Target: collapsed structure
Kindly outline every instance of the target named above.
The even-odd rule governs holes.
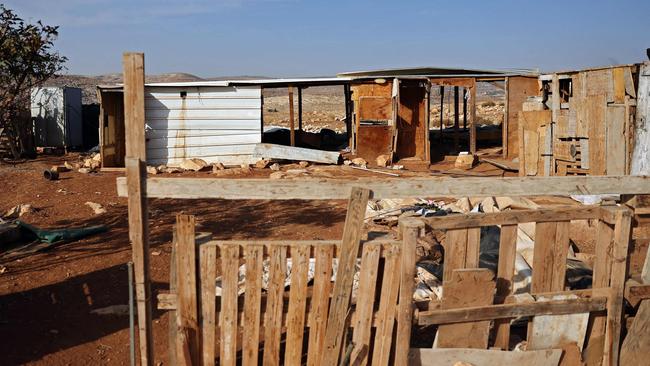
[[[316,365],[347,364],[446,365],[461,361],[477,365],[513,363],[544,365],[606,365],[641,364],[650,341],[644,330],[650,316],[650,262],[647,257],[637,277],[629,278],[631,238],[640,239],[649,231],[643,228],[643,207],[621,205],[512,210],[424,218],[402,217],[396,235],[363,232],[368,199],[428,197],[477,197],[623,194],[641,206],[650,190],[649,177],[625,175],[647,169],[645,165],[625,160],[621,167],[613,158],[647,154],[645,132],[638,131],[635,144],[617,146],[624,133],[633,90],[626,88],[626,68],[612,69],[612,103],[607,93],[593,92],[583,83],[581,92],[556,75],[537,79],[519,75],[506,76],[506,84],[522,82],[531,93],[507,87],[508,100],[522,100],[521,109],[507,103],[508,127],[504,129],[505,156],[520,155],[523,177],[491,178],[334,179],[275,181],[265,179],[147,178],[145,167],[156,148],[147,139],[147,103],[153,87],[144,85],[144,55],[124,54],[124,122],[126,179],[118,178],[118,194],[129,199],[129,229],[133,250],[138,307],[140,363],[152,364],[151,306],[171,312],[170,361],[181,364],[301,364]],[[196,233],[194,216],[178,215],[175,228],[169,292],[153,295],[150,288],[147,202],[148,198],[199,199],[350,199],[341,241],[212,241],[209,234]],[[347,79],[355,102],[349,120],[352,152],[390,154],[392,159],[429,161],[429,132],[423,128],[430,77],[393,78],[390,85],[384,75],[366,75],[366,80]],[[444,232],[441,299],[419,302],[414,300],[416,247],[426,229]],[[589,286],[580,289],[567,283],[567,263],[572,250],[573,222],[588,222],[596,233]],[[515,293],[514,278],[519,229],[526,225],[534,229],[529,292]],[[481,253],[487,227],[499,231],[497,266],[491,270],[481,264]],[[638,313],[623,340],[625,303],[638,307]],[[647,79],[643,89],[635,88],[641,102],[648,96]],[[460,84],[459,78],[446,75],[438,83]],[[605,124],[578,133],[578,125],[599,123]],[[477,134],[471,120],[469,146],[471,151]],[[532,126],[531,115],[552,112]],[[361,145],[382,140],[377,152]],[[425,346],[415,333],[433,336]],[[540,99],[535,98],[533,84],[540,80]],[[602,143],[597,155],[585,152]],[[646,105],[639,101],[637,111],[647,111]],[[604,112],[618,117],[597,119]],[[587,155],[589,168],[581,167]],[[635,122],[647,121],[647,113]],[[577,116],[570,123],[572,108]]]

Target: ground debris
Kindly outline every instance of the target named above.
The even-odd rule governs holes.
[[[85,206],[86,205],[92,209],[95,215],[106,213],[107,211],[101,204],[88,201],[90,202],[85,202]]]

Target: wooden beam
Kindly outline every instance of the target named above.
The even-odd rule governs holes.
[[[177,215],[175,231],[176,235],[175,244],[177,282],[177,302],[176,321],[178,329],[176,346],[177,362],[181,365],[194,365],[199,363],[199,341],[200,337],[197,290],[198,292],[197,281],[195,231],[195,221],[193,216],[187,215]]]
[[[458,309],[440,310],[420,312],[418,315],[418,324],[423,325],[446,324],[479,321],[541,315],[561,315],[606,310],[608,297],[577,298],[576,299],[547,301],[530,303],[520,303],[492,305],[486,306],[470,307]]]
[[[515,365],[538,366],[557,366],[562,355],[562,349],[550,349],[535,351],[527,351],[519,352],[478,349],[456,348],[424,349],[426,348],[411,348],[409,351],[409,360],[408,365],[413,366],[438,366],[461,365]]]
[[[394,364],[399,365],[407,365],[408,351],[410,346],[411,330],[413,315],[413,299],[414,283],[413,279],[416,274],[416,249],[417,239],[424,226],[419,220],[411,218],[407,218],[400,221],[400,229],[403,242],[401,249],[401,259],[399,300],[397,314],[397,330],[395,347],[396,351]]]
[[[459,87],[454,85],[454,150],[457,154],[460,150],[459,143]]]
[[[650,335],[647,333],[650,328],[650,300],[643,300],[629,330],[627,335],[624,340],[621,348],[620,365],[641,365],[646,364],[648,355],[650,352]]]
[[[337,276],[334,286],[327,324],[323,355],[321,361],[322,365],[334,365],[338,363],[346,325],[347,314],[348,314],[355,269],[363,227],[366,208],[370,194],[369,189],[354,187],[351,190],[341,246]]]
[[[302,95],[303,87],[299,87],[297,88],[298,92],[298,129],[301,133],[302,132],[303,126],[303,112]]]
[[[440,177],[401,179],[370,179],[366,178],[354,180],[324,179],[306,179],[284,180],[254,179],[188,178],[149,178],[147,182],[146,197],[152,198],[196,199],[201,198],[244,199],[347,199],[353,186],[363,186],[373,191],[373,197],[378,199],[387,198],[493,196],[533,196],[556,195],[575,195],[584,194],[580,187],[584,187],[591,194],[650,194],[650,178],[642,176],[582,176],[562,177],[509,177],[505,178],[483,177],[470,177],[456,178]],[[117,178],[118,197],[127,197],[126,178]]]
[[[440,96],[440,111],[439,109],[440,115],[440,134],[439,139],[441,142],[443,138],[443,134],[444,114],[444,100],[445,88],[444,86],[440,86],[439,92]]]
[[[290,144],[291,146],[295,146],[295,134],[294,113],[294,108],[293,87],[291,86],[288,87],[289,105],[289,118],[290,128],[289,126],[290,132]]]
[[[145,132],[144,95],[144,53],[125,53],[123,57],[124,81],[124,103],[126,155],[125,159],[126,173],[124,194],[128,197],[129,238],[131,242],[134,267],[138,321],[140,360],[141,365],[153,365],[153,340],[152,327],[150,277],[149,271],[148,212],[146,197],[147,186]]]
[[[476,103],[477,105],[476,96],[476,89],[477,87],[475,83],[474,86],[470,88],[470,130],[469,132],[470,136],[469,149],[472,154],[476,153],[476,133],[477,135],[476,128],[477,123],[476,116]]]

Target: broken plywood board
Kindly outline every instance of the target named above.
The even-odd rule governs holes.
[[[444,285],[441,309],[451,309],[474,306],[489,305],[493,303],[495,290],[494,274],[489,269],[460,269],[452,271],[452,279]],[[487,349],[490,323],[486,321],[440,325],[434,345],[438,348],[468,348]]]
[[[566,345],[575,342],[581,351],[583,346],[589,317],[589,313],[577,313],[579,314],[556,315],[542,315],[534,317],[532,323],[531,337],[529,338],[527,349],[532,350],[539,350],[553,348],[561,348]],[[577,295],[559,295],[550,298],[542,296],[538,297],[537,301],[562,300],[577,299]]]
[[[643,300],[636,315],[629,331],[623,342],[620,357],[620,365],[639,365],[646,364],[648,356],[650,353],[650,300]]]
[[[478,366],[487,365],[515,365],[538,366],[557,366],[562,354],[562,349],[552,349],[533,351],[526,351],[522,352],[514,351],[483,350],[473,349],[426,349],[412,348],[409,352],[409,360],[408,365],[413,366],[452,366],[460,364],[469,364]]]
[[[276,159],[315,162],[329,164],[338,164],[340,153],[327,151],[279,145],[263,143],[255,145],[253,154],[260,159]]]

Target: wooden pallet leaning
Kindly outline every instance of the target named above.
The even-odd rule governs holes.
[[[617,365],[620,340],[627,253],[630,229],[631,211],[621,207],[592,207],[549,210],[526,210],[484,214],[468,214],[426,219],[427,224],[433,228],[447,230],[447,238],[452,240],[451,248],[445,248],[450,257],[445,259],[445,270],[443,276],[443,297],[441,309],[425,311],[418,314],[418,324],[423,325],[439,325],[441,329],[451,327],[453,331],[437,335],[442,338],[446,334],[455,334],[457,343],[462,343],[464,339],[482,337],[486,342],[478,344],[457,344],[456,347],[469,347],[509,349],[509,319],[522,316],[555,315],[590,312],[590,331],[586,337],[585,358],[589,358],[591,353],[602,355],[596,364]],[[445,297],[468,296],[456,293],[452,286],[457,280],[455,276],[466,271],[475,276],[480,271],[474,253],[480,239],[474,238],[468,232],[492,225],[501,225],[501,234],[498,267],[495,281],[496,289],[487,305],[463,305],[444,309]],[[597,220],[598,235],[592,290],[565,291],[566,258],[569,241],[569,221],[586,219]],[[509,302],[513,293],[512,279],[515,259],[516,225],[535,221],[537,239],[535,243],[532,277],[532,293],[535,298],[556,294],[575,295],[576,299],[568,299],[518,304]],[[480,327],[475,326],[483,321],[495,321],[495,344],[487,344],[486,326]],[[463,331],[462,324],[475,324],[469,337],[458,337],[458,333]],[[474,290],[471,298],[478,298]],[[468,287],[464,286],[465,293]]]

